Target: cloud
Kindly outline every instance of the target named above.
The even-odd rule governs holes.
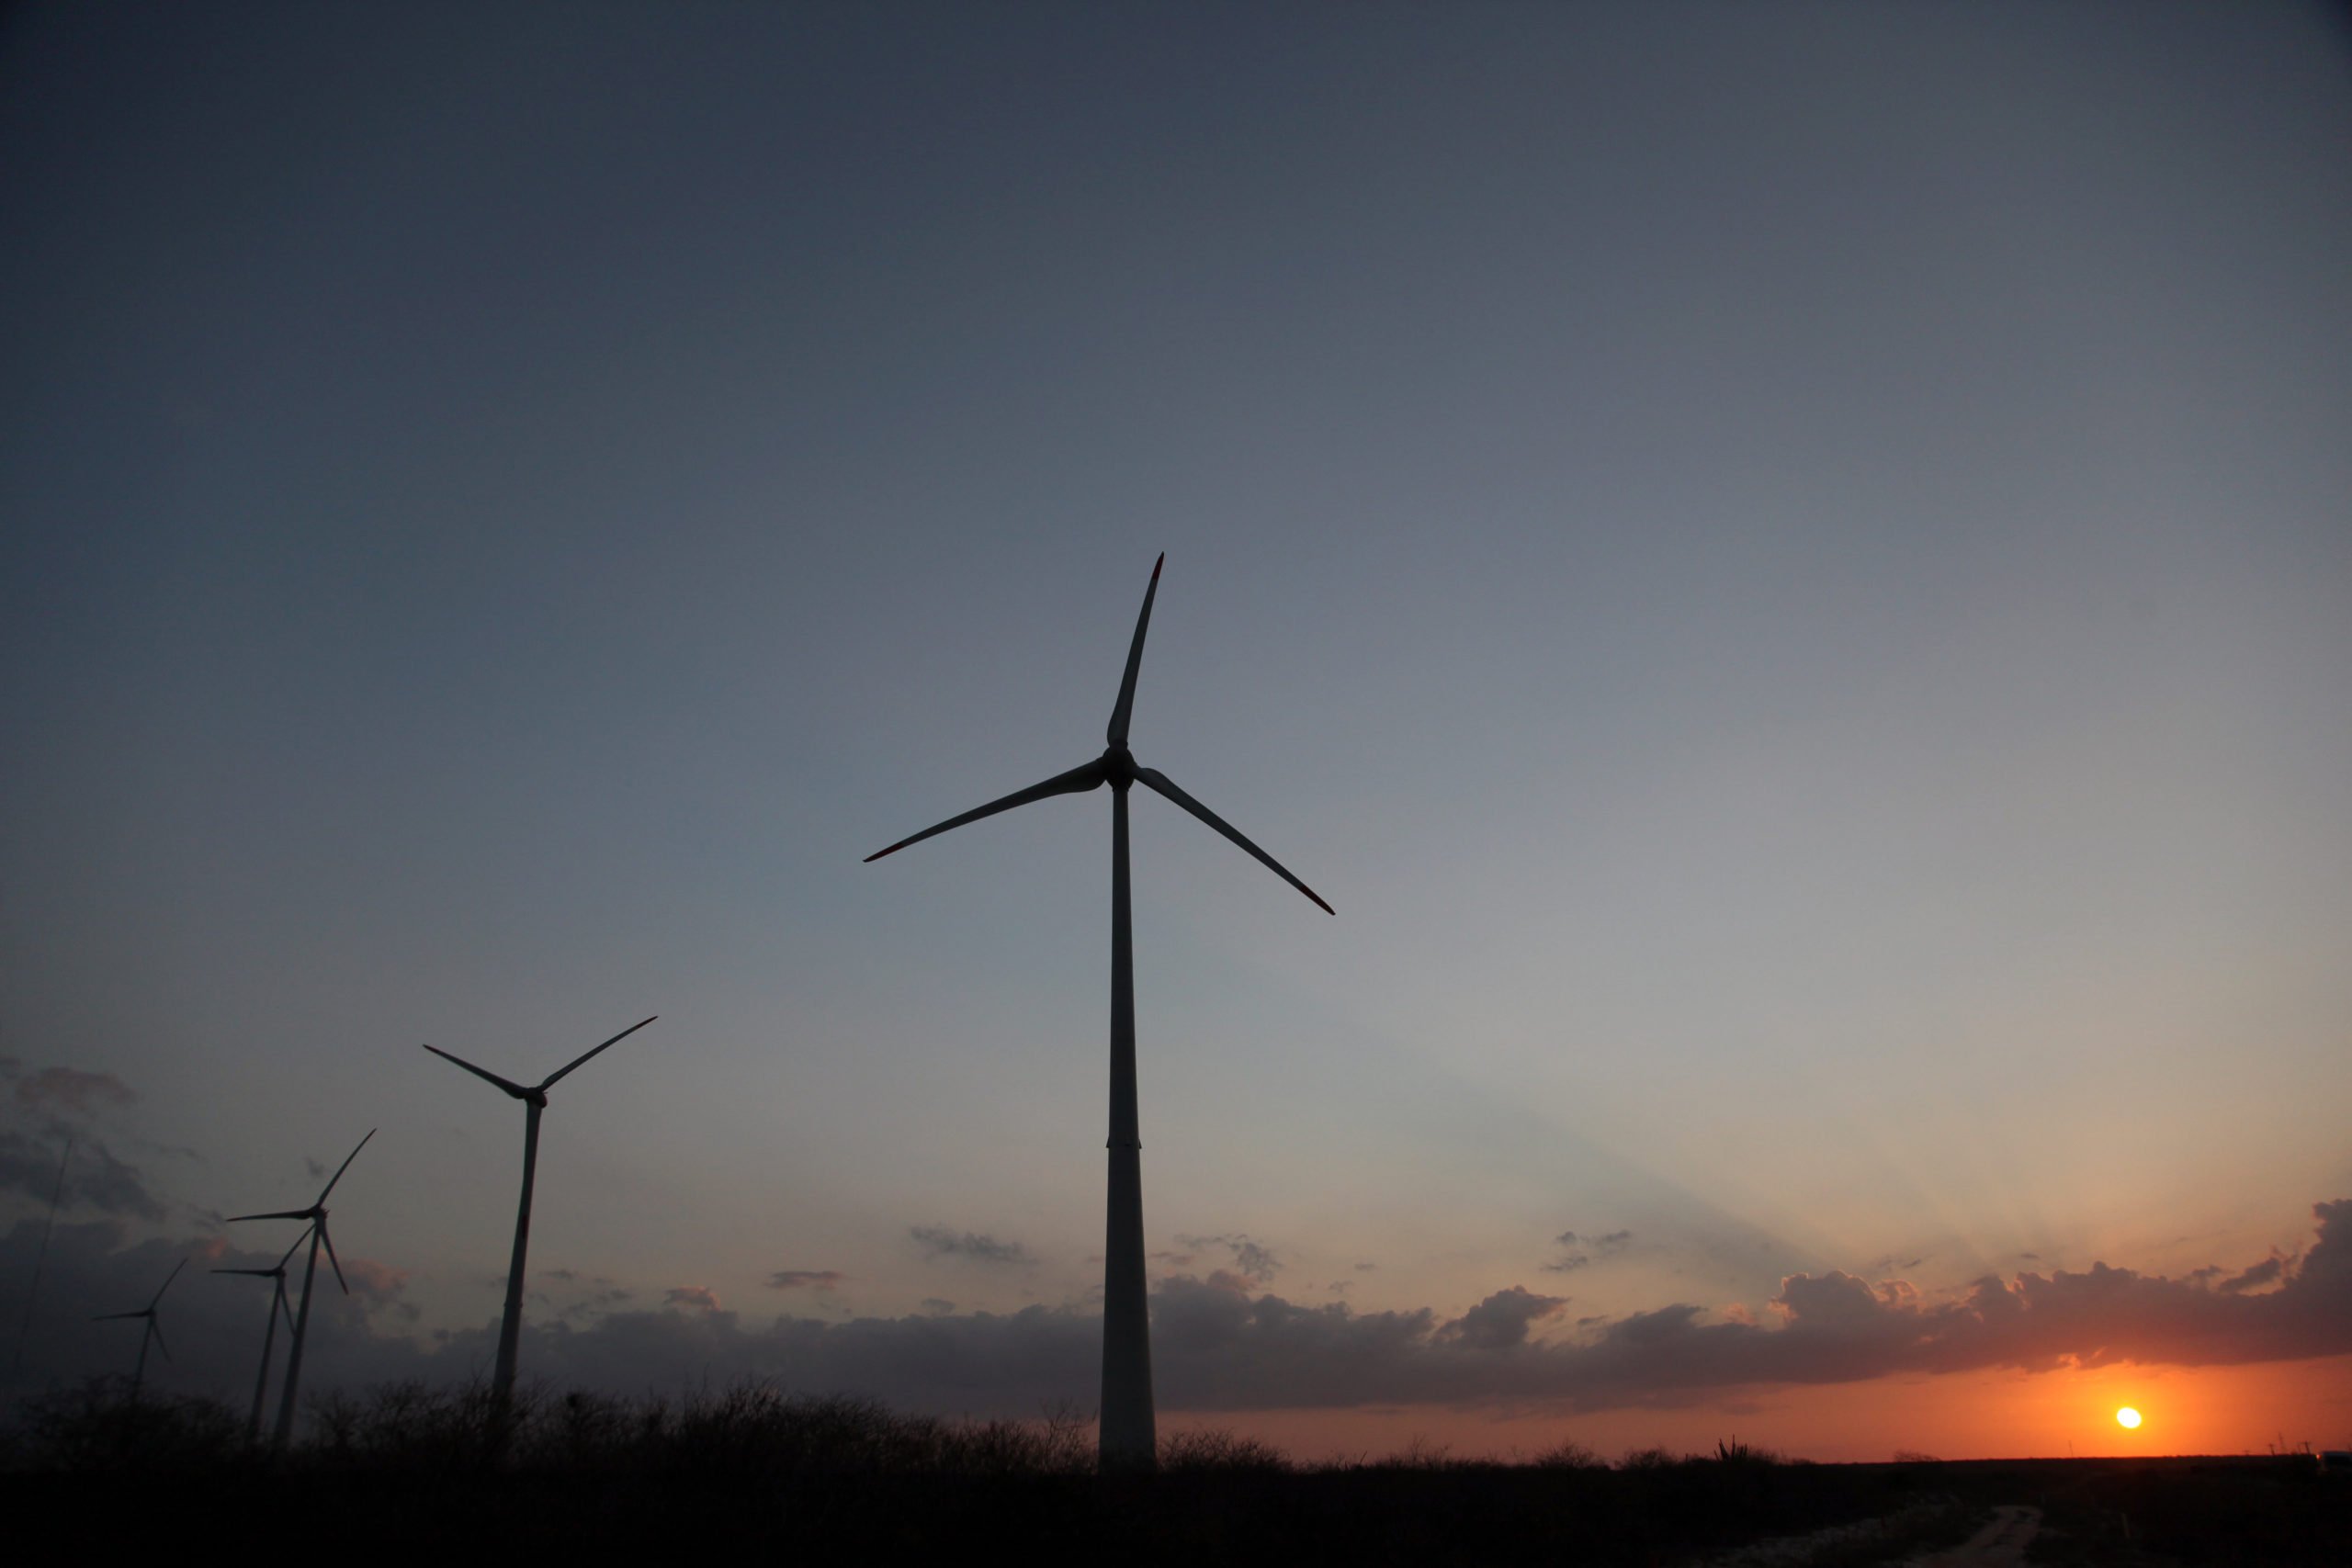
[[[0,1191],[19,1193],[46,1207],[54,1193],[60,1210],[88,1209],[110,1216],[164,1222],[170,1212],[138,1167],[118,1157],[107,1142],[80,1123],[106,1109],[134,1103],[140,1097],[114,1074],[51,1066],[27,1075],[14,1063],[3,1076],[13,1082],[14,1093],[0,1104],[16,1125],[0,1129]]]
[[[409,1275],[407,1270],[394,1268],[366,1258],[355,1258],[342,1263],[341,1271],[344,1281],[354,1295],[368,1300],[387,1301],[398,1295],[404,1290]]]
[[[111,1073],[89,1072],[64,1066],[51,1066],[16,1079],[16,1096],[20,1104],[29,1108],[60,1108],[80,1116],[89,1116],[104,1106],[122,1106],[137,1102],[138,1095]]]
[[[1735,1315],[1680,1302],[1614,1317],[1567,1320],[1563,1301],[1511,1285],[1449,1320],[1428,1309],[1357,1313],[1341,1301],[1306,1305],[1242,1286],[1181,1276],[1161,1280],[1152,1299],[1154,1363],[1162,1409],[1215,1411],[1369,1405],[1538,1404],[1564,1411],[1684,1404],[1768,1388],[2006,1367],[2038,1369],[2119,1363],[2220,1365],[2352,1354],[2352,1199],[2316,1205],[2317,1238],[2300,1255],[2280,1256],[2271,1287],[2226,1290],[2216,1282],[2269,1274],[2267,1262],[2221,1276],[2165,1278],[2108,1266],[1981,1280],[1949,1293],[1837,1271],[1789,1275],[1765,1311]],[[584,1325],[535,1315],[523,1325],[525,1375],[560,1387],[631,1393],[766,1377],[791,1392],[866,1394],[910,1410],[1023,1416],[1055,1400],[1091,1403],[1100,1369],[1102,1318],[1078,1304],[958,1315],[942,1300],[903,1317],[790,1318],[749,1325],[699,1287],[676,1287],[662,1310],[616,1311]],[[133,1348],[80,1314],[141,1304],[192,1244],[156,1240],[128,1247],[118,1223],[60,1224],[28,1343],[27,1384],[124,1368]],[[450,1382],[485,1371],[495,1356],[496,1318],[424,1340],[387,1329],[384,1314],[326,1286],[314,1300],[305,1382],[319,1389],[409,1378]],[[191,1289],[185,1280],[164,1303],[175,1361],[148,1373],[158,1388],[231,1393],[246,1383],[267,1292]],[[26,1220],[0,1239],[0,1279],[27,1279],[41,1225]],[[276,1255],[222,1250],[220,1264],[267,1266]]]
[[[665,1306],[680,1306],[701,1312],[716,1314],[722,1310],[719,1300],[713,1290],[704,1286],[683,1286],[670,1288],[665,1292],[663,1299]]]
[[[837,1270],[790,1269],[776,1271],[765,1282],[769,1289],[783,1291],[804,1289],[819,1292],[831,1292],[848,1278]]]
[[[1186,1277],[1163,1280],[1154,1298],[1154,1359],[1165,1408],[1209,1409],[1541,1401],[1577,1409],[1683,1403],[1751,1386],[1833,1382],[2008,1365],[2031,1369],[2123,1361],[2198,1364],[2292,1359],[2352,1352],[2352,1201],[2317,1206],[2320,1238],[2267,1294],[2238,1293],[2113,1268],[1981,1280],[1961,1292],[1931,1300],[1903,1280],[1868,1280],[1841,1272],[1788,1277],[1764,1321],[1717,1320],[1688,1302],[1578,1325],[1569,1337],[1536,1342],[1532,1325],[1564,1316],[1562,1301],[1511,1286],[1447,1323],[1428,1310],[1356,1313],[1340,1302],[1309,1306]],[[893,1320],[859,1319],[834,1327],[846,1339],[799,1341],[816,1386],[854,1387],[944,1408],[1030,1408],[1040,1396],[1085,1397],[1100,1319],[1034,1309],[1021,1314],[953,1319],[957,1353],[972,1358],[948,1371],[944,1341],[920,1337]],[[854,1364],[880,1382],[842,1382]],[[897,1343],[910,1359],[897,1364],[879,1348]],[[996,1381],[1012,1376],[1029,1404]]]
[[[922,1300],[919,1304],[924,1312],[935,1315],[953,1314],[956,1304],[953,1301],[934,1297],[929,1297]]]
[[[418,1306],[403,1298],[410,1272],[365,1258],[355,1258],[343,1261],[341,1270],[344,1282],[363,1311],[382,1307],[402,1320],[413,1322],[422,1314]]]
[[[58,1194],[60,1209],[93,1209],[105,1215],[160,1222],[166,1218],[167,1209],[148,1187],[141,1169],[117,1158],[102,1141],[85,1134],[74,1139],[69,1156],[62,1142],[0,1129],[0,1190],[19,1192],[47,1206],[53,1192]]]
[[[925,1249],[926,1261],[950,1257],[991,1265],[1033,1266],[1037,1260],[1022,1243],[1001,1241],[989,1235],[956,1231],[942,1225],[917,1225],[910,1228],[910,1235]]]
[[[632,1299],[635,1292],[605,1276],[584,1274],[569,1267],[535,1272],[535,1277],[562,1289],[532,1290],[529,1299],[541,1303],[547,1311],[562,1319],[585,1321],[617,1308]],[[503,1277],[497,1282],[503,1291]]]
[[[2275,1254],[2272,1258],[2219,1283],[2217,1289],[2224,1293],[2238,1294],[2258,1290],[2278,1283],[2283,1278],[2288,1259]]]
[[[1195,1249],[1216,1247],[1226,1248],[1231,1258],[1229,1269],[1217,1270],[1260,1285],[1269,1283],[1280,1270],[1281,1264],[1272,1250],[1244,1234],[1204,1235],[1179,1235],[1176,1238],[1181,1245]]]
[[[1633,1241],[1631,1230],[1621,1230],[1587,1237],[1572,1230],[1561,1232],[1554,1240],[1562,1250],[1560,1257],[1540,1266],[1545,1272],[1571,1272],[1615,1256]]]
[[[1534,1294],[1517,1285],[1489,1295],[1440,1332],[1449,1339],[1472,1348],[1503,1350],[1527,1343],[1531,1324],[1559,1314],[1568,1299]]]

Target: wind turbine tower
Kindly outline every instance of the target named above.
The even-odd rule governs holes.
[[[1107,784],[1113,790],[1113,876],[1108,1188],[1099,1461],[1104,1470],[1148,1470],[1156,1463],[1156,1427],[1149,1350],[1145,1247],[1140,1186],[1127,802],[1130,785],[1140,782],[1223,835],[1329,914],[1332,908],[1271,856],[1158,771],[1137,765],[1127,744],[1136,685],[1164,553],[1156,563],[1136,628],[1102,755],[1091,761],[925,829],[865,858],[870,862],[973,821],[1053,795],[1090,792]]]
[[[273,1447],[282,1453],[290,1443],[315,1274],[316,1259],[323,1244],[339,1286],[348,1294],[347,1282],[344,1280],[327,1227],[326,1199],[376,1130],[371,1129],[335,1171],[312,1204],[301,1210],[232,1216],[230,1223],[265,1219],[300,1219],[309,1221],[307,1238],[310,1245],[300,1306],[294,1320],[287,1374],[273,1437]],[[306,1237],[298,1236],[294,1246],[299,1247]]]
[[[526,1265],[540,1121],[548,1103],[547,1093],[557,1082],[610,1046],[655,1021],[656,1014],[610,1038],[553,1073],[532,1089],[518,1085],[428,1043],[424,1048],[493,1085],[526,1106],[523,1178],[493,1380],[493,1396],[497,1409],[508,1408],[516,1374]]]
[[[276,1325],[282,1314],[291,1325],[294,1314],[287,1301],[286,1278],[288,1260],[306,1236],[299,1236],[272,1269],[215,1269],[214,1273],[267,1278],[274,1281],[273,1295],[249,1422],[248,1446],[258,1444],[266,1385],[272,1359]]]

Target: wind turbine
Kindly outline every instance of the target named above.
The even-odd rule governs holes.
[[[347,1296],[348,1287],[342,1275],[327,1228],[326,1199],[376,1130],[372,1128],[336,1170],[311,1206],[300,1210],[232,1216],[230,1223],[264,1219],[300,1219],[310,1222],[308,1238],[310,1245],[300,1308],[294,1319],[287,1373],[273,1437],[273,1446],[282,1452],[290,1441],[318,1254],[323,1243],[339,1285]],[[300,1247],[304,1238],[299,1235],[293,1247]]]
[[[166,1360],[171,1359],[161,1334],[157,1312],[160,1302],[177,1274],[185,1266],[187,1258],[183,1258],[175,1266],[146,1306],[137,1311],[96,1315],[92,1321],[143,1319],[145,1324],[135,1365],[131,1394],[132,1403],[137,1404],[143,1382],[143,1373],[148,1347],[151,1341],[163,1350]]]
[[[292,1244],[273,1269],[215,1269],[214,1273],[269,1278],[276,1282],[249,1424],[248,1445],[258,1444],[267,1377],[271,1363],[276,1325],[282,1313],[291,1325],[294,1314],[288,1303],[285,1281],[288,1263],[293,1253],[307,1237],[307,1232]]]
[[[1332,908],[1271,856],[1158,771],[1137,765],[1127,744],[1134,695],[1149,618],[1165,553],[1156,562],[1133,637],[1102,752],[1097,759],[925,829],[866,858],[868,863],[962,825],[1052,795],[1090,792],[1108,783],[1113,791],[1113,881],[1108,1174],[1100,1461],[1103,1469],[1149,1469],[1156,1463],[1156,1429],[1150,1361],[1139,1161],[1127,806],[1128,788],[1138,781],[1218,831],[1329,914]]]
[[[427,1043],[424,1048],[491,1083],[526,1104],[526,1113],[522,1186],[493,1380],[493,1396],[498,1409],[507,1408],[515,1379],[527,1245],[540,1120],[547,1104],[547,1093],[557,1082],[610,1046],[655,1021],[657,1014],[613,1036],[543,1079],[536,1088],[525,1088]]]

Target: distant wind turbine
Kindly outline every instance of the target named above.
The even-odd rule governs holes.
[[[92,1321],[143,1319],[145,1324],[135,1365],[130,1401],[135,1404],[140,1398],[148,1348],[151,1341],[163,1351],[167,1361],[172,1359],[161,1334],[157,1310],[164,1293],[186,1264],[187,1258],[182,1258],[145,1307],[136,1311],[97,1315]]]
[[[272,1446],[281,1451],[288,1448],[292,1432],[318,1254],[323,1243],[339,1286],[349,1294],[327,1228],[326,1199],[376,1130],[371,1129],[336,1170],[313,1203],[305,1209],[232,1216],[230,1223],[266,1219],[299,1219],[310,1222],[307,1238],[310,1244],[300,1307],[293,1323],[288,1368]],[[294,1245],[298,1248],[305,1238],[300,1235]]]
[[[1156,1427],[1150,1361],[1139,1161],[1127,804],[1130,784],[1140,782],[1218,831],[1329,914],[1332,908],[1264,852],[1160,773],[1136,764],[1126,743],[1136,685],[1164,553],[1156,563],[1136,625],[1102,756],[1080,766],[927,829],[866,858],[869,862],[967,823],[1052,795],[1089,792],[1107,784],[1113,788],[1113,938],[1108,1179],[1100,1461],[1104,1470],[1148,1469],[1156,1463]]]
[[[540,1120],[548,1102],[546,1094],[557,1082],[610,1046],[655,1021],[656,1014],[610,1038],[546,1077],[535,1089],[520,1086],[428,1043],[424,1048],[489,1082],[525,1103],[526,1110],[523,1179],[493,1381],[493,1398],[501,1411],[509,1405],[516,1373],[526,1264]]]
[[[248,1446],[258,1443],[267,1381],[273,1353],[275,1330],[281,1314],[291,1326],[294,1314],[288,1303],[286,1285],[287,1264],[307,1235],[300,1235],[272,1269],[215,1269],[211,1272],[266,1278],[274,1281],[273,1296],[249,1423]]]
[[[21,1371],[26,1343],[29,1334],[51,1241],[73,1150],[74,1137],[69,1132],[65,1139],[47,1218],[36,1257],[9,1374],[9,1386],[12,1391]]]

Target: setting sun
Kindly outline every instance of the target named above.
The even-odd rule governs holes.
[[[2134,1408],[2127,1406],[2119,1409],[2116,1413],[2116,1421],[2126,1429],[2137,1429],[2142,1424],[2142,1415]]]

